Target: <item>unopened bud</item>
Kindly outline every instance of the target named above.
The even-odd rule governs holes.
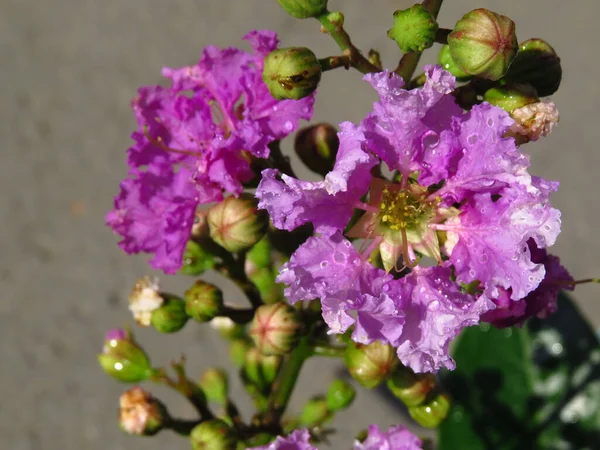
[[[256,311],[251,325],[249,333],[259,351],[266,355],[283,355],[289,353],[298,341],[302,324],[298,312],[289,305],[283,302],[278,302],[273,304],[268,304],[260,306]]]
[[[552,46],[542,39],[530,39],[519,45],[519,50],[505,77],[506,82],[529,83],[533,85],[540,97],[548,96],[557,91],[560,85],[562,77],[562,70],[560,60]]]
[[[283,296],[283,288],[281,284],[275,282],[278,272],[268,268],[262,268],[257,270],[248,277],[256,286],[262,298],[264,303],[271,304],[280,301]]]
[[[190,434],[191,445],[194,450],[235,450],[237,446],[237,439],[235,433],[227,423],[220,419],[214,419],[205,421],[193,428]]]
[[[438,60],[440,65],[454,76],[455,76],[458,81],[466,81],[472,78],[472,76],[468,74],[458,67],[451,57],[450,50],[448,45],[442,45],[438,56]]]
[[[194,239],[201,239],[205,238],[209,236],[209,231],[207,218],[208,212],[207,210],[197,210],[194,217],[194,222],[192,226],[191,235]]]
[[[501,108],[510,113],[514,110],[522,107],[531,103],[539,102],[535,89],[530,84],[511,84],[502,86],[494,87],[485,92],[484,96],[484,100],[493,105]]]
[[[266,235],[249,250],[246,256],[246,265],[245,270],[247,275],[250,276],[254,270],[264,268],[271,267],[272,263],[272,248],[269,240]]]
[[[323,424],[332,417],[332,415],[328,407],[325,399],[321,398],[315,398],[308,401],[303,408],[299,418],[301,425],[307,427],[311,427]]]
[[[275,379],[281,360],[279,356],[267,356],[263,354],[256,348],[251,348],[246,352],[243,367],[244,373],[249,381],[250,381],[262,391],[267,391]]]
[[[387,381],[387,385],[392,394],[402,401],[406,405],[410,407],[422,404],[435,386],[435,377],[430,374],[415,374],[409,369],[404,367],[400,367],[392,373]]]
[[[278,2],[285,11],[293,17],[302,19],[307,18],[316,17],[326,11],[328,0],[277,0]]]
[[[367,345],[351,342],[349,342],[346,350],[344,359],[349,372],[360,384],[368,388],[372,388],[378,385],[386,379],[398,362],[396,354],[392,346],[387,344],[382,344],[379,340]]]
[[[137,280],[129,297],[129,309],[132,313],[135,321],[140,325],[145,327],[150,326],[151,322],[152,312],[163,304],[164,299],[159,290],[158,278],[147,276]]]
[[[515,121],[509,131],[510,135],[515,137],[518,144],[530,141],[535,141],[542,137],[550,134],[554,126],[558,124],[559,120],[559,114],[555,104],[552,102],[543,100],[538,102],[525,105],[512,111],[511,116]]]
[[[305,165],[312,171],[324,176],[333,169],[339,146],[339,140],[336,128],[329,124],[325,123],[321,123],[303,129],[298,132],[295,139],[295,151]]]
[[[128,434],[149,436],[154,435],[162,429],[169,420],[169,416],[165,407],[160,401],[152,397],[148,392],[137,386],[135,386],[121,395],[119,401],[119,410],[118,417],[119,427]]]
[[[411,417],[422,426],[428,428],[435,428],[439,426],[442,421],[446,419],[450,406],[449,398],[444,394],[438,394],[432,399],[418,406],[409,407],[408,410]]]
[[[223,311],[224,305],[221,289],[212,284],[198,280],[184,293],[185,301],[185,313],[198,322],[207,322],[219,315]]]
[[[396,42],[403,53],[417,52],[421,52],[433,45],[439,27],[433,15],[425,8],[420,4],[416,4],[409,8],[404,10],[396,10],[394,13],[394,25],[387,33],[388,37]]]
[[[250,248],[263,238],[268,228],[269,218],[267,210],[257,210],[257,201],[252,195],[245,193],[238,198],[231,196],[226,198],[220,203],[214,206],[209,210],[208,219],[211,237],[216,242],[230,252],[238,252]]]
[[[103,349],[103,353],[98,355],[98,360],[101,366],[106,373],[120,381],[125,382],[140,382],[150,377],[152,373],[149,359],[145,353],[137,344],[129,332],[121,329],[114,329],[107,332]]]
[[[326,398],[327,406],[331,411],[335,411],[347,408],[354,400],[356,392],[353,386],[345,380],[339,379],[335,379],[330,385],[326,394]]]
[[[185,275],[195,276],[200,275],[206,271],[214,268],[216,263],[214,255],[206,249],[204,244],[191,239],[187,242],[183,256],[183,264],[180,270],[181,273]]]
[[[274,50],[265,57],[262,77],[270,92],[273,97],[279,100],[288,99],[300,99],[306,97],[316,90],[320,80],[322,71],[321,66],[316,56],[310,49],[303,47],[295,47]]]
[[[204,392],[208,400],[223,404],[227,401],[228,395],[228,376],[226,372],[220,369],[214,368],[210,368],[203,373],[199,381],[200,386]]]
[[[186,303],[180,298],[168,294],[164,294],[165,302],[162,306],[156,309],[152,312],[151,321],[153,327],[158,331],[162,333],[173,333],[182,329],[188,321],[189,317],[186,313]]]
[[[453,30],[448,36],[448,44],[452,58],[456,65],[467,74],[474,75],[492,80],[497,80],[505,74],[516,55],[518,46],[515,31],[515,25],[513,21],[505,16],[497,14],[483,8],[479,8],[468,13],[457,22]]]

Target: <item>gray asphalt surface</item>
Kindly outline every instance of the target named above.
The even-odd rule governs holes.
[[[177,437],[166,432],[153,439],[130,438],[116,429],[116,405],[123,386],[101,374],[95,359],[107,328],[132,323],[126,309],[128,294],[135,278],[151,272],[143,257],[129,257],[121,252],[103,219],[126,171],[125,154],[134,121],[128,105],[138,86],[159,82],[161,66],[185,66],[198,60],[202,47],[210,43],[220,46],[240,45],[240,37],[252,28],[270,28],[279,31],[283,46],[304,45],[312,47],[320,57],[338,53],[330,37],[319,34],[316,22],[296,20],[286,16],[272,0],[45,0],[1,0],[0,5],[0,193],[0,275],[2,291],[0,303],[0,448],[19,450],[71,450],[189,448]],[[526,148],[533,154],[533,172],[563,183],[552,202],[563,211],[563,233],[554,249],[576,278],[600,276],[599,203],[597,189],[600,165],[598,113],[600,68],[596,44],[600,3],[594,0],[467,1],[447,0],[440,16],[440,25],[450,27],[466,11],[482,6],[512,17],[520,40],[538,36],[549,40],[563,59],[564,84],[554,97],[563,119],[551,137]],[[394,9],[409,6],[409,1],[330,0],[331,9],[343,9],[347,28],[360,49],[379,48],[386,67],[395,67],[400,53],[386,36]],[[224,347],[207,327],[190,324],[182,333],[166,337],[147,330],[137,335],[157,363],[165,364],[181,351],[188,355],[190,374],[199,374],[203,368],[228,361]],[[375,96],[355,71],[327,74],[320,89],[315,120],[359,120],[368,111]],[[332,448],[348,448],[356,431],[372,422],[385,426],[402,421],[402,411],[373,392],[360,391],[354,408],[338,416]],[[319,391],[340,367],[333,361],[312,361],[304,371],[292,409],[298,411],[301,398]],[[583,286],[575,293],[583,309],[600,326],[599,286]],[[165,287],[180,293],[190,281],[179,277],[163,278]],[[191,411],[178,398],[164,394],[173,412],[184,416]],[[247,406],[241,387],[234,382],[234,396]],[[233,301],[241,301],[239,293],[230,286],[227,292]]]

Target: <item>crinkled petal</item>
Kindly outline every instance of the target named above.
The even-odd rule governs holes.
[[[286,437],[278,436],[274,441],[269,444],[261,446],[249,448],[248,450],[316,450],[318,449],[310,444],[310,432],[306,429],[296,429]]]
[[[400,425],[390,427],[387,432],[383,433],[377,425],[370,425],[368,431],[368,436],[363,442],[355,441],[354,450],[418,450],[422,449],[422,441],[405,427]]]
[[[449,354],[448,345],[460,332],[463,328],[477,324],[484,311],[494,308],[494,304],[484,297],[477,299],[461,291],[458,285],[450,279],[452,273],[449,267],[438,266],[433,268],[417,269],[401,280],[412,285],[412,298],[402,299],[405,318],[403,331],[397,351],[400,361],[417,373],[426,372],[436,372],[443,367],[454,370],[456,364]]]

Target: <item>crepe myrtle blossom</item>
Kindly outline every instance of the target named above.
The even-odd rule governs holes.
[[[279,436],[272,442],[266,445],[250,448],[247,450],[316,450],[318,449],[310,444],[310,432],[306,429],[297,429],[285,437]]]
[[[151,265],[168,273],[175,273],[182,264],[182,255],[191,230],[198,205],[222,200],[224,192],[238,196],[243,191],[243,183],[254,177],[250,164],[252,157],[265,158],[269,155],[268,144],[289,134],[297,128],[299,120],[312,117],[314,96],[299,100],[276,101],[270,94],[261,76],[264,57],[278,45],[276,33],[269,31],[252,31],[243,38],[251,44],[252,54],[236,48],[219,49],[212,46],[206,47],[198,64],[177,69],[163,68],[163,75],[171,81],[169,88],[157,85],[141,87],[132,104],[138,127],[132,136],[134,143],[128,150],[129,172],[106,219],[109,226],[123,238],[119,244],[127,253],[147,252],[154,255]]]
[[[377,425],[370,425],[368,429],[368,437],[362,442],[355,441],[354,450],[419,450],[423,448],[421,440],[407,429],[400,425],[390,427],[387,432],[383,433]]]
[[[529,158],[516,147],[514,139],[503,137],[513,122],[506,112],[486,103],[475,106],[466,114],[455,104],[452,94],[455,78],[439,67],[426,67],[427,81],[422,89],[404,90],[402,78],[386,71],[364,76],[381,98],[359,126],[347,122],[340,125],[340,146],[333,170],[320,182],[300,181],[268,168],[256,192],[260,207],[268,210],[276,227],[287,230],[312,222],[317,235],[308,239],[282,268],[278,280],[287,285],[286,294],[291,302],[321,298],[324,318],[333,333],[342,333],[354,324],[353,340],[365,343],[378,339],[396,346],[400,360],[418,372],[436,371],[441,367],[455,367],[447,351],[448,343],[464,326],[476,324],[483,313],[496,307],[493,301],[509,290],[511,300],[521,300],[536,289],[545,277],[545,265],[533,260],[527,241],[532,240],[540,250],[553,244],[560,231],[560,213],[549,205],[549,196],[559,185],[528,174]],[[385,179],[378,169],[382,161],[395,173],[392,181]],[[377,249],[384,269],[373,267],[368,258]],[[347,238],[361,239],[367,243],[359,254]],[[420,267],[423,256],[438,264],[432,268]]]

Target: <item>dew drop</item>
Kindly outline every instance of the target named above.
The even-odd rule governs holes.
[[[483,263],[487,262],[488,258],[488,257],[484,252],[480,257],[480,262]]]
[[[339,264],[342,264],[346,262],[346,258],[344,254],[340,252],[336,252],[334,255],[334,261]]]
[[[291,121],[287,121],[284,126],[286,130],[291,131],[293,128],[293,123]]]
[[[430,132],[432,133],[426,135],[423,139],[422,143],[424,148],[433,149],[438,146],[438,145],[440,141],[438,134],[434,132]],[[435,154],[434,152],[431,153]]]
[[[435,300],[428,305],[428,309],[431,311],[436,311],[439,309],[440,305],[439,301]]]
[[[473,277],[477,274],[476,273],[474,270],[470,270],[469,273],[470,276]]]
[[[326,268],[328,266],[328,262],[327,261],[323,261],[320,263],[320,267],[322,268]]]
[[[494,120],[491,118],[490,117],[487,121],[487,125],[490,127],[493,127],[494,125]]]

